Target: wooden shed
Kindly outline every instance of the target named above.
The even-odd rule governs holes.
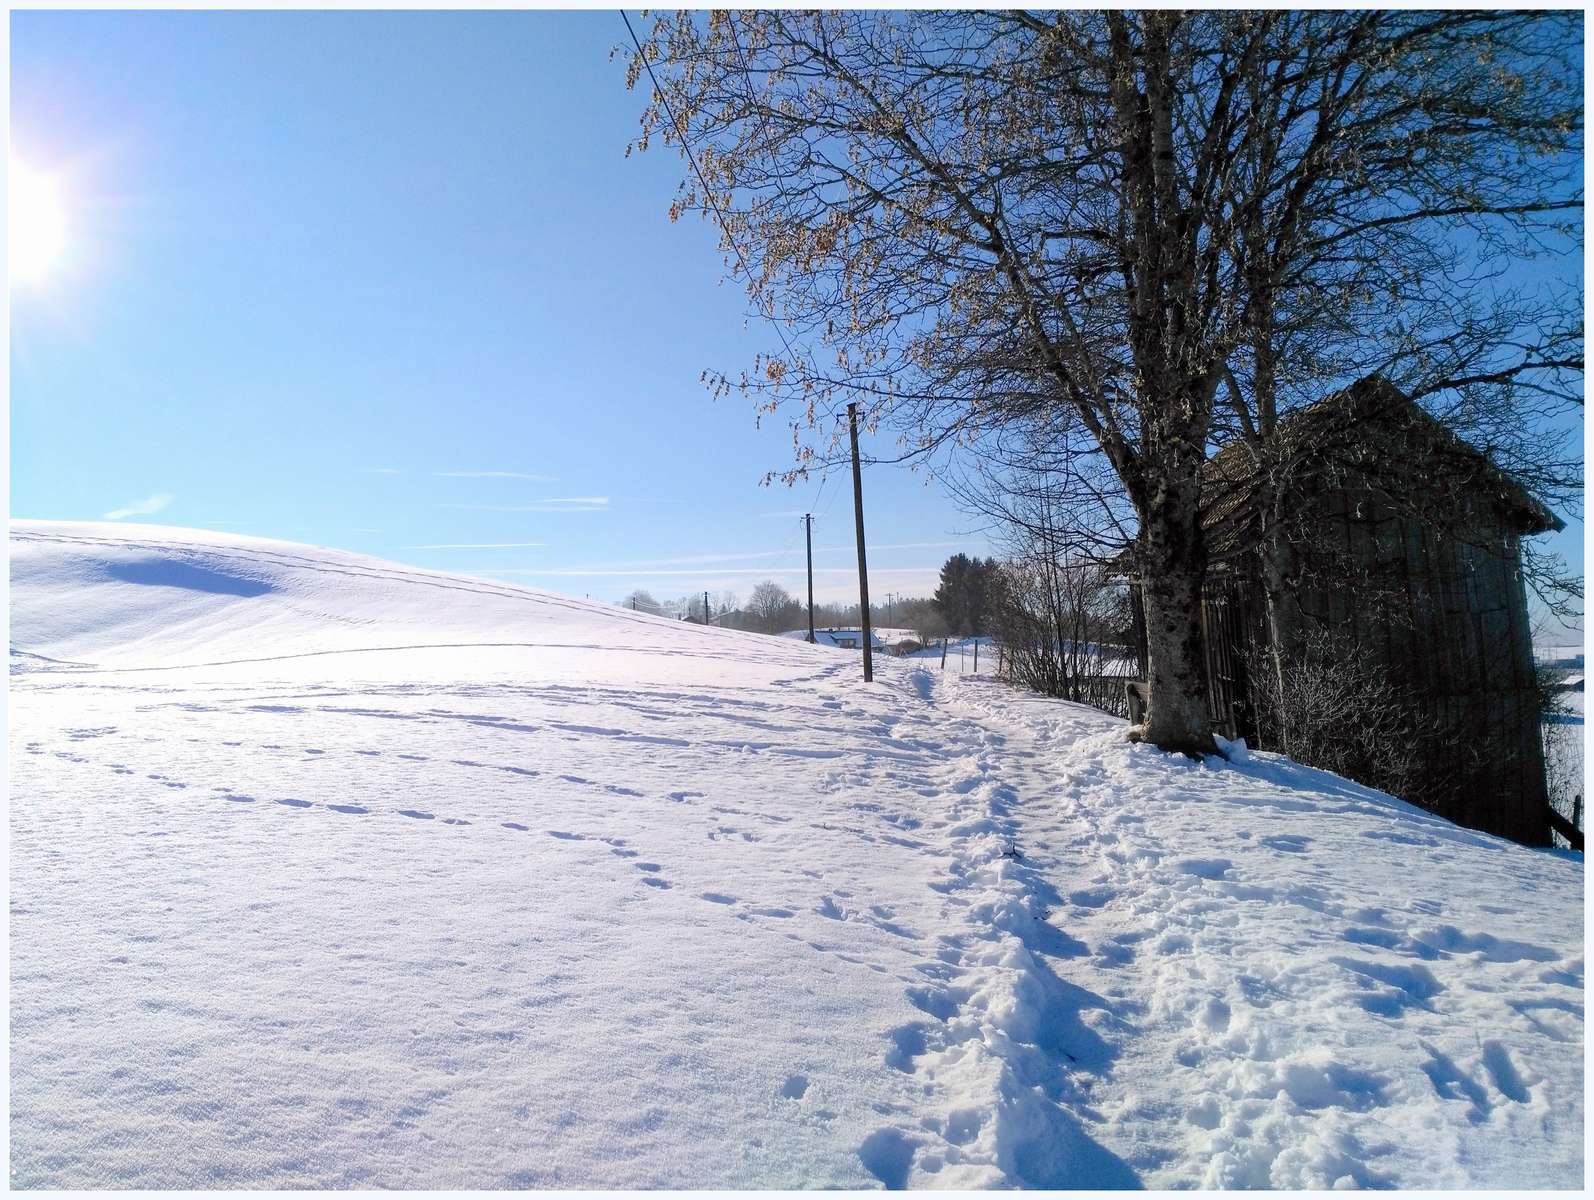
[[[1288,688],[1292,670],[1324,672],[1323,654],[1346,679],[1382,681],[1381,697],[1399,696],[1399,710],[1410,719],[1413,766],[1402,796],[1459,823],[1534,845],[1550,844],[1538,691],[1520,554],[1520,538],[1564,527],[1561,522],[1476,449],[1464,443],[1386,381],[1374,377],[1281,420],[1269,446],[1236,443],[1213,456],[1204,481],[1204,521],[1212,558],[1202,612],[1210,702],[1215,727],[1270,749],[1260,669],[1272,669]],[[1279,531],[1287,572],[1257,550],[1265,518]],[[1289,606],[1286,624],[1268,621],[1263,571]],[[1278,628],[1291,629],[1277,660],[1270,657]]]

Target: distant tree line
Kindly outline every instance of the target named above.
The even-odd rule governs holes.
[[[870,603],[871,627],[908,630],[924,644],[943,637],[983,636],[990,633],[991,603],[1000,566],[995,559],[956,554],[942,565],[938,590],[931,597],[895,596]],[[744,603],[733,590],[709,591],[708,622],[718,627],[777,635],[809,628],[806,605],[775,580],[758,582]],[[672,619],[703,622],[705,613],[703,592],[659,600],[646,589],[635,589],[619,602],[622,607]],[[814,628],[859,628],[861,607],[856,603],[819,602],[814,609]]]

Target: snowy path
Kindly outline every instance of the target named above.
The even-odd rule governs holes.
[[[143,532],[127,538],[31,524],[14,562],[10,728],[12,1181],[17,1187],[631,1187],[1580,1185],[1582,1177],[1582,863],[1462,831],[1337,779],[1269,758],[1200,764],[1127,745],[1111,718],[888,660],[865,689],[850,653],[663,622],[545,594],[437,578],[328,552]]]
[[[1124,745],[1117,724],[1087,709],[1012,696],[990,685],[963,689],[959,706],[1002,720],[1015,731],[1008,750],[1058,767],[1029,775],[1011,809],[1048,931],[1065,930],[1075,947],[1051,958],[1062,979],[1043,979],[1054,1006],[1073,1007],[1102,1040],[1060,1047],[1082,1084],[1068,1106],[1100,1120],[1093,1134],[1124,1157],[1144,1186],[1228,1188],[1579,1186],[1583,1168],[1582,859],[1527,851],[1423,814],[1338,778],[1262,754],[1241,765],[1191,762]]]

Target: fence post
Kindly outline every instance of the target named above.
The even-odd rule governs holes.
[[[947,638],[943,636],[943,642],[941,660],[941,670],[944,672],[946,662],[947,648]]]

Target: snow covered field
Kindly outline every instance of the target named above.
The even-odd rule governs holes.
[[[882,655],[865,689],[856,653],[662,620],[565,597],[302,546],[167,528],[18,522],[11,527],[11,1169],[15,1187],[803,1187],[836,1186],[1581,1187],[1583,1182],[1583,861],[1460,830],[1374,792],[1268,755],[1197,763],[1126,743],[1111,717]]]

